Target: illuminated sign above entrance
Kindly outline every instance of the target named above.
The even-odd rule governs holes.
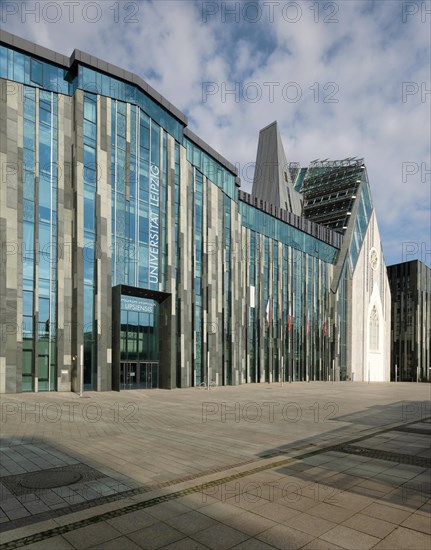
[[[154,301],[142,298],[129,296],[124,296],[124,294],[121,298],[121,310],[140,312],[154,314]]]

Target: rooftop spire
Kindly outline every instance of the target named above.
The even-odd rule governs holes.
[[[252,195],[258,198],[297,215],[301,215],[302,207],[300,193],[295,190],[290,174],[288,164],[283,146],[277,121],[260,130]]]

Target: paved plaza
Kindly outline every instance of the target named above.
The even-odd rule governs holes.
[[[429,549],[431,545],[431,451],[430,444],[431,424],[430,385],[411,383],[357,383],[303,382],[203,389],[157,390],[75,394],[67,393],[3,395],[1,402],[0,523],[2,548],[60,549],[257,549]]]

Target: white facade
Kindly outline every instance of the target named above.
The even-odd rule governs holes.
[[[389,284],[375,212],[373,211],[351,281],[351,362],[351,379],[355,381],[377,382],[390,381],[390,346],[391,324],[391,297]]]

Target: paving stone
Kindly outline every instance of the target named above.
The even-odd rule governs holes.
[[[382,503],[385,503],[391,506],[406,509],[412,512],[420,508],[426,501],[426,495],[421,492],[413,493],[410,490],[406,492],[402,486],[381,497],[379,501]]]
[[[295,500],[290,500],[286,498],[282,498],[276,501],[277,504],[282,505],[294,510],[302,511],[306,511],[308,512],[315,507],[319,505],[319,502],[313,499],[302,496]]]
[[[319,538],[316,538],[300,550],[340,550],[342,547],[339,546],[326,541]]]
[[[48,491],[41,495],[40,494],[40,498],[46,505],[50,506],[54,505],[61,504],[65,505],[66,504],[64,500],[53,491]]]
[[[76,488],[74,489],[77,495],[81,496],[84,500],[88,501],[93,500],[99,498],[101,498],[101,493],[93,489],[87,487],[83,487],[81,488]]]
[[[227,517],[231,517],[236,514],[240,514],[243,513],[243,509],[239,506],[232,505],[227,503],[216,502],[205,507],[199,509],[200,513],[204,514],[218,521],[223,521]]]
[[[319,538],[340,546],[349,550],[367,550],[373,548],[380,539],[350,528],[338,525],[326,533],[320,536]]]
[[[82,496],[78,494],[74,494],[68,497],[66,496],[63,496],[63,500],[69,505],[79,504],[83,502],[86,502],[86,499]]]
[[[199,531],[209,528],[217,523],[214,519],[197,511],[191,511],[184,514],[179,515],[166,519],[165,522],[179,531],[180,531],[186,535],[191,535]]]
[[[284,548],[294,549],[301,548],[315,538],[313,536],[289,527],[282,525],[278,525],[257,535],[254,537],[277,548]]]
[[[359,511],[372,503],[374,499],[367,496],[362,495],[358,494],[352,494],[351,490],[338,493],[336,501],[335,500],[333,504],[340,507],[350,509],[355,511]]]
[[[105,522],[99,522],[92,525],[82,527],[64,534],[64,538],[74,546],[78,550],[83,550],[95,545],[108,542],[112,539],[117,538],[121,535],[121,533]]]
[[[225,503],[227,505],[233,506],[244,511],[251,511],[256,508],[262,505],[263,501],[261,499],[255,500],[251,500],[243,498],[239,499],[239,501],[234,497],[226,500]],[[265,502],[269,502],[266,499]]]
[[[16,497],[20,502],[24,504],[28,502],[40,501],[39,496],[33,493],[28,493],[30,494],[21,495]]]
[[[14,496],[4,485],[0,483],[0,500],[5,500],[9,498],[13,498]]]
[[[150,526],[128,534],[128,538],[130,539],[138,545],[141,546],[147,550],[156,550],[162,547],[185,538],[183,533],[164,523],[159,522]]]
[[[403,484],[406,481],[402,478],[398,477],[388,473],[385,471],[376,475],[372,478],[375,482],[381,482],[386,483],[390,486],[395,488]]]
[[[221,523],[218,523],[213,526],[193,534],[191,538],[203,544],[209,548],[216,550],[222,550],[230,548],[248,539],[249,535],[244,534],[244,533]]]
[[[1,508],[4,512],[7,512],[13,509],[20,509],[22,506],[21,502],[17,499],[17,498],[13,497],[12,498],[8,498],[4,500],[2,500],[0,504]]]
[[[253,537],[231,548],[231,550],[273,550],[275,547]]]
[[[419,513],[431,513],[431,500],[429,500],[421,506],[417,511]]]
[[[12,521],[20,518],[30,516],[31,514],[26,508],[22,507],[20,508],[14,509],[7,511],[7,515],[10,521]]]
[[[422,514],[414,513],[402,522],[401,526],[409,528],[418,531],[431,535],[431,514],[427,514],[423,515]]]
[[[335,523],[340,523],[352,516],[355,512],[353,510],[346,508],[341,508],[341,507],[326,503],[321,503],[314,507],[309,510],[308,513],[313,516],[322,518],[331,521]]]
[[[283,522],[285,525],[317,537],[328,531],[336,526],[336,523],[329,521],[325,519],[309,515],[310,514],[302,513]]]
[[[356,514],[343,522],[342,525],[382,539],[395,529],[396,525],[392,523],[363,514]]]
[[[277,525],[277,523],[267,518],[251,512],[245,511],[244,513],[225,518],[222,522],[233,528],[251,536],[255,536],[257,534]]]
[[[146,510],[148,514],[160,520],[164,520],[170,518],[181,515],[190,511],[190,509],[185,504],[177,502],[176,499],[168,502],[155,505],[151,507]]]
[[[37,501],[32,501],[24,504],[25,508],[31,513],[29,514],[40,514],[38,513],[49,511],[49,507],[41,501],[39,500]]]
[[[196,541],[188,537],[179,540],[165,546],[164,545],[162,550],[206,550],[209,548]],[[128,550],[128,546],[118,550],[125,550],[126,547]]]
[[[26,550],[74,550],[74,546],[68,542],[61,536],[57,536],[48,538],[41,541],[30,544],[25,546]]]
[[[137,544],[125,536],[121,536],[111,540],[91,547],[89,550],[138,550],[143,547],[138,545]]]
[[[268,503],[253,510],[253,513],[257,514],[279,523],[282,523],[288,519],[299,515],[301,512],[297,510],[280,505],[276,503]]]
[[[380,500],[385,498],[389,494],[388,490],[383,492],[373,488],[364,487],[359,485],[355,485],[349,489],[349,492],[354,495],[359,495],[364,497],[368,497],[372,500]]]
[[[428,550],[431,546],[431,537],[426,534],[402,527],[398,527],[388,535],[385,539],[375,546],[374,548],[380,550]]]
[[[121,533],[126,534],[130,533],[151,525],[157,523],[157,519],[149,514],[143,510],[139,510],[126,514],[115,517],[107,520],[108,525],[109,524]]]
[[[200,492],[196,492],[183,497],[177,499],[177,502],[183,504],[188,508],[193,509],[199,509],[209,505],[210,504],[218,503],[220,501],[208,495],[204,495]],[[231,504],[230,499],[226,501],[226,504]]]
[[[361,488],[363,487],[373,489],[380,492],[385,493],[391,492],[393,490],[394,486],[390,485],[389,483],[382,480],[378,480],[377,478],[372,478],[374,479],[367,480],[357,485],[356,488]]]

